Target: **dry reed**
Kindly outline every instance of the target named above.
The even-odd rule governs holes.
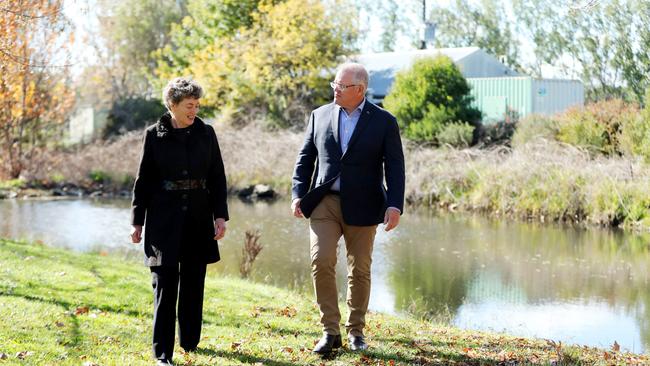
[[[244,245],[242,249],[242,256],[240,262],[240,274],[242,278],[248,278],[251,272],[253,264],[259,254],[263,248],[263,244],[259,242],[261,235],[259,230],[251,231],[253,230],[247,230],[245,233]]]

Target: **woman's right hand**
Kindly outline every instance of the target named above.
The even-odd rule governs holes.
[[[141,242],[142,236],[142,230],[143,226],[141,225],[132,225],[131,239],[133,243],[137,244]]]

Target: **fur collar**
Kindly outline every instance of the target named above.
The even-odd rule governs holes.
[[[166,137],[170,132],[173,128],[171,121],[171,113],[167,112],[161,116],[156,124],[156,133],[157,137],[162,138]],[[195,117],[194,122],[190,127],[192,132],[205,133],[205,124],[199,117]]]

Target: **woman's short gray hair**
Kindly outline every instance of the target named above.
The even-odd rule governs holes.
[[[163,94],[162,95],[165,106],[169,109],[171,105],[176,105],[184,99],[189,98],[200,99],[203,95],[203,88],[194,80],[187,78],[178,77],[171,80],[163,90]]]

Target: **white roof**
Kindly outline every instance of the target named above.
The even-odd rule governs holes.
[[[415,50],[403,52],[387,52],[358,55],[354,57],[358,62],[364,65],[369,72],[389,69],[393,69],[395,72],[399,70],[410,66],[415,59],[422,57],[434,57],[440,55],[444,55],[452,59],[452,61],[457,62],[473,53],[477,52],[481,49],[477,47],[463,47],[459,48],[445,48],[433,49]]]

